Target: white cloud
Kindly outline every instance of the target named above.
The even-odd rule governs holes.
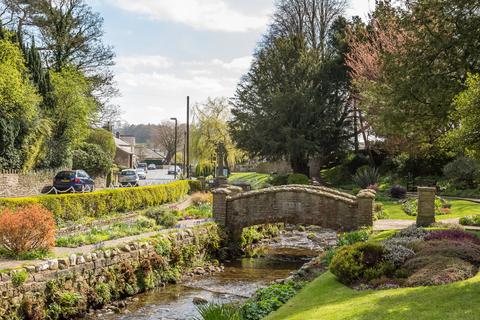
[[[175,22],[185,24],[197,29],[216,31],[235,32],[246,32],[252,30],[262,29],[266,27],[268,20],[269,12],[258,12],[254,15],[249,15],[232,8],[227,4],[225,0],[107,0],[112,4],[124,10],[144,15],[155,20]]]
[[[122,56],[117,59],[116,74],[116,80],[119,86],[122,96],[115,99],[115,103],[119,104],[124,112],[123,119],[130,123],[160,122],[171,117],[177,117],[183,122],[185,107],[185,99],[187,95],[191,96],[192,103],[205,101],[207,97],[223,96],[232,97],[240,77],[248,70],[252,57],[241,57],[227,61],[219,59],[200,61],[175,61],[156,56],[142,55],[144,56]]]
[[[134,55],[136,56],[117,57],[115,60],[116,64],[119,69],[129,71],[138,70],[139,68],[151,70],[152,69],[164,69],[169,68],[172,64],[170,60],[166,57],[158,55]]]
[[[217,59],[213,60],[213,63],[218,65],[228,70],[235,71],[243,71],[249,68],[252,62],[253,58],[252,56],[245,56],[247,57],[236,58],[229,62],[225,62],[221,60]]]

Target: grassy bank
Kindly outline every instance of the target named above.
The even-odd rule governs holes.
[[[430,320],[476,320],[480,311],[480,303],[478,299],[480,295],[480,274],[468,280],[441,286],[408,288],[372,291],[374,290],[355,291],[339,283],[331,273],[327,272],[308,285],[298,294],[277,311],[266,318],[268,320],[302,320],[306,319],[339,320],[373,320],[377,319],[400,320],[415,319]]]
[[[252,189],[258,189],[264,187],[268,182],[271,176],[272,175],[252,172],[243,172],[241,173],[233,173],[229,176],[228,181],[229,183],[233,184],[241,182],[243,182],[247,183],[251,185]]]
[[[440,220],[455,218],[458,218],[471,215],[480,214],[480,204],[474,202],[462,200],[449,200],[452,206],[451,209],[451,213],[443,215],[437,215],[435,219]],[[384,212],[388,215],[388,219],[415,220],[417,217],[408,215],[402,210],[402,205],[394,201],[377,201],[382,203]]]

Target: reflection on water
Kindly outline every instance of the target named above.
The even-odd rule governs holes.
[[[222,302],[220,303],[241,301],[252,295],[256,290],[269,284],[274,280],[283,279],[289,276],[290,272],[299,268],[306,261],[300,258],[288,259],[256,258],[258,259],[243,259],[231,262],[225,264],[225,271],[214,275],[198,277],[179,285],[170,285],[164,288],[159,288],[137,296],[139,299],[129,305],[124,314],[101,315],[101,319],[118,320],[161,320],[194,319],[197,315],[195,306],[192,301],[194,297],[200,297],[209,301]]]

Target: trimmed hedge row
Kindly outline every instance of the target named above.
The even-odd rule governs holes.
[[[34,197],[18,198],[0,198],[0,208],[14,208],[37,203],[42,205],[53,213],[57,222],[62,221],[75,221],[83,217],[101,217],[113,212],[125,212],[142,209],[152,206],[160,205],[169,202],[176,201],[186,194],[190,191],[195,191],[199,189],[199,181],[180,180],[168,184],[160,185],[130,188],[122,188],[110,190],[103,190],[90,193],[80,193],[56,195],[43,195]]]

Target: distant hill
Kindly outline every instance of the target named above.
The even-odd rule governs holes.
[[[124,125],[114,130],[119,132],[123,135],[130,135],[135,136],[137,143],[141,144],[145,144],[151,146],[155,132],[159,125],[149,124],[141,124],[137,125],[129,124]]]

